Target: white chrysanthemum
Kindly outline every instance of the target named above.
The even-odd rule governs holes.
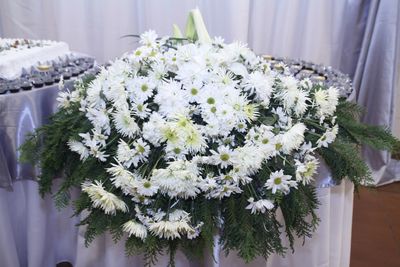
[[[288,112],[295,106],[298,99],[301,98],[301,92],[302,92],[298,87],[298,81],[295,77],[291,76],[283,76],[285,77],[281,77],[281,80],[283,89],[280,91],[278,95],[283,104],[286,111]]]
[[[207,194],[206,195],[207,198],[214,198],[221,199],[226,197],[230,197],[233,194],[242,193],[243,191],[238,184],[232,183],[225,183],[227,184],[217,186],[216,188],[212,190]]]
[[[157,222],[151,223],[149,225],[149,229],[152,233],[153,234],[161,238],[172,239],[181,238],[181,235],[184,235],[190,232],[193,232],[194,230],[187,222],[183,220],[181,221],[174,221],[162,220]]]
[[[312,88],[313,84],[310,78],[305,78],[303,79],[299,82],[299,84],[300,86],[307,90],[310,90]]]
[[[123,231],[127,232],[130,237],[132,235],[139,238],[145,240],[147,236],[147,228],[143,225],[133,220],[127,221],[129,222],[124,223],[122,227]]]
[[[170,82],[165,82],[160,86],[158,90],[158,94],[154,98],[154,102],[158,104],[159,108],[158,112],[163,115],[167,117],[172,118],[178,115],[186,115],[189,111],[188,107],[189,103],[185,97],[185,93],[182,89],[182,84],[175,81],[168,81]]]
[[[296,115],[299,116],[303,115],[307,110],[308,106],[309,106],[307,102],[311,101],[308,95],[308,92],[301,90],[299,90],[297,97],[296,101],[295,99],[295,104],[293,109]]]
[[[148,30],[140,35],[140,40],[139,42],[143,45],[150,46],[154,46],[156,43],[156,39],[157,41],[158,36],[154,30]]]
[[[121,109],[123,110],[117,110],[113,115],[113,120],[116,128],[119,133],[123,136],[125,136],[131,138],[139,131],[139,128],[136,122],[135,123],[135,118],[131,116],[130,111],[126,109]]]
[[[184,83],[185,97],[186,98],[188,99],[190,103],[198,102],[199,100],[199,96],[201,95],[201,91],[203,86],[203,84],[200,80],[196,79],[196,80]]]
[[[152,47],[146,46],[141,46],[134,50],[131,56],[130,57],[131,62],[137,63],[141,63],[141,62],[149,57],[153,51],[154,51]]]
[[[149,119],[149,121],[143,124],[142,133],[142,137],[148,141],[152,144],[157,147],[160,145],[161,141],[163,138],[163,134],[164,130],[166,127],[166,121],[157,113],[152,113]]]
[[[82,185],[82,191],[88,194],[92,202],[93,208],[100,208],[104,210],[105,214],[110,214],[115,215],[117,210],[124,212],[128,212],[128,208],[125,202],[121,200],[115,195],[105,190],[102,183],[98,181],[93,182],[95,183],[89,182],[84,182]]]
[[[338,102],[339,93],[337,89],[331,86],[328,90],[322,89],[317,90],[314,94],[315,102],[317,106],[317,115],[320,116],[320,123],[324,120],[326,116],[332,116],[334,113],[336,109]]]
[[[131,149],[129,145],[122,139],[120,139],[118,144],[116,157],[118,161],[122,163],[125,167],[129,168],[133,163],[132,158],[134,157],[135,151]]]
[[[234,73],[235,75],[239,75],[243,77],[247,77],[249,75],[248,72],[248,71],[245,65],[241,63],[235,62],[229,66],[230,71]]]
[[[339,91],[337,88],[333,87],[329,87],[327,91],[328,91],[328,95],[327,99],[331,106],[331,108],[329,111],[329,115],[333,115],[333,114],[336,110],[337,104],[338,106],[339,95]]]
[[[254,198],[252,197],[248,199],[248,201],[250,204],[245,208],[251,210],[252,215],[253,214],[260,213],[264,213],[267,211],[265,210],[270,210],[274,208],[274,205],[270,200],[266,199],[261,199],[257,201],[254,201]]]
[[[107,167],[107,172],[112,175],[112,178],[110,179],[115,187],[120,188],[121,188],[124,194],[127,195],[131,195],[134,193],[134,189],[137,187],[136,176],[124,167],[123,167],[121,163],[118,162],[118,164],[113,164],[112,162],[112,167],[108,168]]]
[[[306,129],[306,126],[302,123],[297,123],[285,133],[281,136],[282,151],[286,154],[290,154],[292,150],[297,149],[299,148],[304,141],[304,133]]]
[[[107,157],[109,157],[109,155],[105,153],[102,149],[105,143],[104,137],[100,134],[95,134],[92,136],[88,133],[82,133],[78,135],[83,138],[82,142],[87,148],[88,146],[89,154],[103,162],[106,161]],[[97,132],[96,130],[93,132]],[[101,139],[98,138],[101,137]]]
[[[109,112],[104,108],[98,108],[100,109],[94,108],[88,108],[87,111],[86,115],[87,117],[91,122],[94,126],[95,128],[104,129],[108,131],[109,131],[110,127],[110,123]]]
[[[273,91],[273,80],[271,76],[267,75],[264,74],[258,71],[249,74],[248,78],[246,80],[244,89],[248,91],[251,94],[256,94],[257,98],[261,101],[264,106],[268,106],[270,97]]]
[[[265,186],[268,189],[272,190],[273,195],[274,194],[278,191],[282,192],[285,194],[289,193],[291,187],[297,187],[297,185],[296,181],[292,181],[291,178],[293,178],[289,175],[285,175],[282,169],[281,171],[276,171],[272,173],[271,172],[270,178],[266,181]]]
[[[81,98],[79,95],[79,90],[71,92],[68,90],[65,91],[59,92],[57,99],[59,109],[60,108],[66,108],[70,107],[72,103],[75,103],[80,102]]]
[[[199,176],[200,172],[196,164],[192,162],[181,160],[170,162],[168,167],[164,169],[157,169],[153,170],[151,179],[159,188],[161,192],[170,196],[171,197],[178,197],[186,199],[190,197],[195,197],[200,191],[199,186],[200,188],[201,179]]]
[[[68,145],[71,151],[78,153],[80,156],[80,160],[85,161],[89,156],[89,150],[80,142],[74,140],[70,140],[68,143]]]
[[[130,99],[129,99],[131,103],[142,103],[144,102],[154,94],[155,83],[151,81],[148,77],[139,77],[135,77],[135,78],[127,81],[127,89],[130,94]]]
[[[262,150],[267,147],[260,146],[250,145],[246,145],[235,149],[232,162],[234,167],[240,174],[245,176],[255,174],[261,167],[262,163],[264,159],[268,158],[272,151]]]
[[[138,138],[133,144],[133,156],[131,159],[132,162],[135,167],[137,167],[140,162],[144,162],[146,161],[148,157],[150,152],[150,148],[148,144],[141,138]]]
[[[338,125],[336,125],[330,129],[326,129],[328,130],[317,140],[317,146],[320,147],[328,147],[329,144],[335,141],[337,135],[339,130]]]
[[[175,209],[174,211],[170,212],[169,217],[168,217],[170,221],[179,221],[183,220],[185,221],[189,221],[190,219],[189,213],[181,209]]]
[[[127,93],[126,91],[124,82],[122,77],[113,77],[105,81],[102,92],[105,95],[106,99],[110,101],[117,107],[126,106]]]
[[[305,162],[298,161],[300,160],[295,160],[296,172],[296,179],[298,182],[302,182],[304,184],[309,184],[313,178],[313,176],[316,172],[319,164],[318,160],[314,157],[310,155],[307,155],[304,161]]]

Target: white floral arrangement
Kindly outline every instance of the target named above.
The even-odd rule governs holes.
[[[309,184],[319,164],[313,152],[318,147],[327,146],[334,141],[338,130],[334,116],[339,94],[336,88],[321,89],[311,92],[312,83],[308,78],[300,81],[291,76],[282,75],[271,70],[270,65],[241,43],[225,44],[221,38],[215,38],[211,44],[192,43],[176,45],[176,49],[164,49],[166,38],[158,41],[155,31],[149,31],[141,35],[140,47],[103,70],[89,86],[85,97],[84,92],[78,91],[61,93],[59,99],[61,108],[67,108],[73,102],[80,103],[80,108],[92,125],[90,131],[79,134],[80,138],[69,142],[70,150],[79,154],[82,162],[91,156],[105,163],[109,157],[113,159],[107,171],[110,175],[113,186],[132,197],[133,203],[150,205],[160,194],[176,200],[200,197],[220,199],[242,193],[244,188],[253,181],[252,176],[260,171],[263,165],[278,159],[284,162],[296,161],[294,174],[279,168],[273,169],[263,185],[265,194],[253,194],[247,208],[255,212],[263,212],[274,207],[272,195],[277,194],[287,194],[300,183]],[[104,190],[101,181],[83,183],[83,191],[89,194],[95,207],[103,209],[106,214],[115,214],[117,210],[126,212],[129,206],[114,195]],[[170,225],[174,231],[161,227],[151,232],[161,237],[171,234],[171,238],[179,237],[179,227],[175,227],[165,216],[165,212],[150,209],[136,220],[151,229],[164,218],[166,225]],[[309,142],[305,142],[304,135],[308,128],[301,122],[305,119],[324,123],[326,130],[314,146]],[[115,139],[109,138],[114,131],[118,134],[117,151],[107,149]],[[179,214],[185,214],[183,221],[177,220],[176,225],[187,221],[191,213],[180,209]],[[261,123],[266,115],[277,120],[271,125]],[[184,233],[191,233],[192,226],[186,225]],[[149,165],[149,161],[156,157],[157,164]]]
[[[45,148],[39,156],[43,173],[40,181],[42,193],[50,191],[52,175],[62,168],[67,179],[58,194],[61,200],[71,186],[81,186],[83,192],[74,205],[78,213],[85,211],[89,215],[81,222],[88,225],[86,237],[88,244],[97,235],[109,230],[118,239],[127,234],[127,252],[145,252],[150,265],[161,250],[167,248],[173,254],[178,247],[194,254],[213,244],[213,236],[219,234],[222,248],[228,252],[234,250],[248,262],[258,256],[268,257],[269,253],[283,253],[285,249],[281,243],[282,224],[277,220],[276,212],[279,207],[282,212],[287,234],[292,244],[295,235],[302,237],[310,235],[317,225],[318,219],[315,213],[318,204],[313,181],[319,165],[319,153],[335,171],[335,160],[340,160],[341,152],[329,149],[338,134],[341,113],[336,114],[339,103],[339,92],[337,88],[316,84],[307,79],[298,80],[285,69],[281,72],[274,71],[268,62],[240,42],[227,43],[221,38],[210,39],[203,31],[189,31],[188,36],[199,38],[181,38],[179,29],[175,28],[178,38],[159,37],[153,30],[140,35],[140,47],[118,59],[99,73],[93,80],[79,83],[74,91],[61,92],[58,99],[60,111],[54,116],[50,125],[32,138],[36,148],[41,136],[46,136]],[[367,176],[363,169],[343,166],[344,174],[338,172],[338,180],[346,176],[358,183]],[[190,22],[200,25],[198,17],[192,16]],[[348,148],[357,155],[353,140]]]

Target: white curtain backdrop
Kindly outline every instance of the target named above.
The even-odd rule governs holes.
[[[300,58],[337,67],[345,66],[350,73],[354,70],[364,29],[365,18],[369,1],[351,0],[322,1],[316,0],[282,0],[278,1],[264,0],[184,0],[116,0],[112,1],[104,0],[0,0],[0,24],[4,30],[0,33],[5,37],[19,37],[39,39],[51,39],[64,41],[70,44],[71,49],[93,55],[101,62],[112,59],[135,47],[135,39],[121,39],[120,37],[127,34],[138,34],[148,29],[154,29],[161,35],[171,34],[173,22],[184,28],[188,11],[196,6],[200,8],[211,35],[224,37],[226,41],[240,40],[248,43],[258,53],[264,53],[295,58]],[[349,68],[345,62],[352,62]]]
[[[396,101],[396,92],[399,93],[400,89],[400,7],[400,1],[396,0],[382,0],[380,1],[372,1],[365,32],[364,39],[354,78],[354,86],[356,90],[357,102],[362,106],[366,107],[367,111],[363,119],[364,122],[375,125],[385,125],[390,127],[394,133],[397,119],[400,119],[400,103]],[[375,151],[364,147],[363,154],[371,169],[376,184],[382,185],[390,183],[394,181],[400,181],[400,161],[391,158],[391,154],[384,151]],[[400,132],[395,133],[400,139]]]

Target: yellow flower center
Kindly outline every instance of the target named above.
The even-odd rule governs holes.
[[[141,89],[144,93],[145,92],[148,90],[148,85],[147,84],[143,84],[141,87]]]
[[[280,177],[278,177],[274,179],[274,184],[276,185],[280,185],[282,182],[282,178]]]
[[[198,90],[196,88],[192,88],[191,90],[191,94],[194,96],[198,94]]]
[[[220,159],[223,161],[228,161],[230,157],[228,154],[225,153],[220,155]]]
[[[215,104],[215,99],[211,97],[207,99],[207,103],[211,105],[214,104]]]
[[[137,151],[141,154],[145,152],[145,148],[143,146],[139,145],[137,147]]]

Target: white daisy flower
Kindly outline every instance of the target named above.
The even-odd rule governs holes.
[[[144,119],[148,117],[151,113],[151,111],[148,107],[148,103],[142,104],[144,103],[133,103],[132,105],[132,109],[135,115],[142,119]]]
[[[141,138],[138,138],[133,144],[133,157],[130,159],[135,167],[137,167],[140,162],[144,162],[146,161],[148,157],[150,152],[150,148],[148,144]]]
[[[278,191],[280,191],[284,193],[285,194],[289,193],[290,189],[290,187],[294,187],[297,188],[297,184],[296,181],[292,181],[291,178],[293,178],[289,175],[285,175],[282,169],[281,171],[276,171],[272,173],[271,172],[270,178],[266,181],[265,186],[268,189],[272,190],[273,195],[274,194]]]
[[[226,183],[226,184],[218,186],[207,194],[206,195],[207,198],[214,198],[221,199],[225,197],[230,197],[232,194],[241,193],[244,191],[238,186],[240,185],[230,183]]]
[[[330,129],[326,129],[328,130],[317,140],[317,146],[320,147],[328,147],[329,144],[335,141],[337,135],[339,130],[338,125],[336,125]]]
[[[234,154],[232,149],[231,149],[227,146],[219,146],[217,150],[218,151],[211,150],[212,155],[212,160],[214,165],[220,165],[221,168],[224,169],[234,164],[235,163],[235,159]]]
[[[157,192],[159,187],[149,180],[143,179],[137,183],[137,192],[141,195],[148,197],[155,195]]]
[[[317,170],[319,162],[316,158],[310,155],[307,155],[304,162],[298,161],[300,160],[295,160],[296,172],[296,179],[298,182],[302,182],[304,184],[308,184],[312,181],[313,177]]]
[[[248,199],[248,201],[250,204],[245,208],[251,210],[252,215],[253,214],[260,213],[264,213],[267,211],[265,210],[270,210],[274,208],[274,205],[270,200],[266,199],[261,199],[257,201],[254,201],[254,198],[252,197]]]

